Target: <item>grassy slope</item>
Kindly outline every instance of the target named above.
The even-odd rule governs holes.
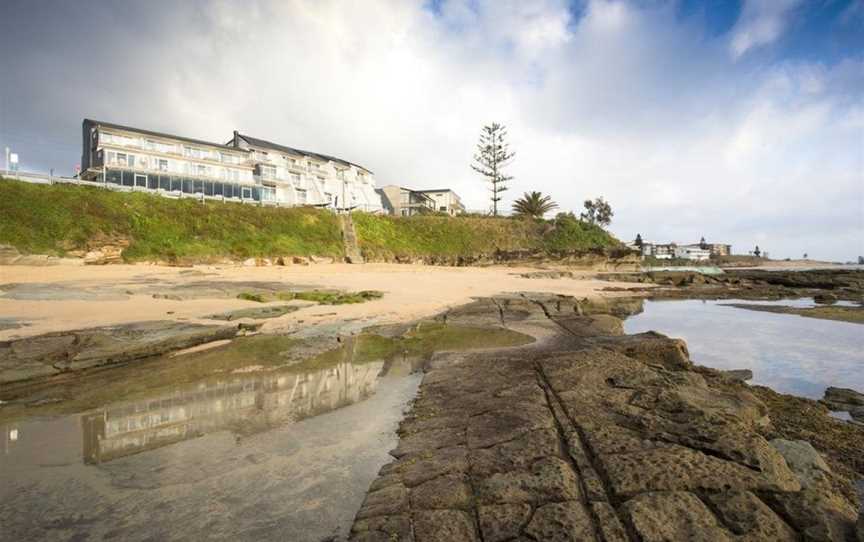
[[[354,219],[358,240],[365,254],[374,258],[385,258],[395,256],[420,256],[427,255],[449,257],[463,255],[492,254],[496,251],[526,250],[568,251],[617,246],[618,242],[602,229],[576,221],[557,222],[554,226],[548,222],[499,218],[426,216],[402,217],[378,216],[356,213]]]
[[[132,243],[123,255],[128,260],[206,260],[226,257],[239,258],[284,255],[321,255],[338,256],[342,254],[341,233],[335,216],[328,212],[309,208],[277,209],[234,203],[208,202],[204,205],[192,199],[177,200],[141,193],[123,193],[94,188],[69,185],[44,186],[2,179],[0,183],[0,244],[10,244],[25,253],[61,254],[66,251],[86,248],[88,240],[107,238],[128,238]]]
[[[309,208],[278,209],[233,203],[208,202],[204,205],[192,199],[176,200],[143,193],[129,193],[69,185],[44,186],[0,179],[0,244],[11,244],[23,253],[57,254],[99,246],[99,240],[129,239],[131,245],[122,253],[126,260],[200,261],[298,255],[342,256],[341,235],[337,217],[331,212]],[[370,259],[390,259],[395,256],[432,256],[447,257],[491,254],[498,250],[527,250],[568,251],[613,246],[619,244],[602,229],[573,220],[553,223],[540,221],[467,217],[422,216],[402,218],[354,213],[354,219],[361,248]]]

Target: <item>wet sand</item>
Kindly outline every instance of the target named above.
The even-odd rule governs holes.
[[[0,266],[0,311],[4,325],[0,325],[0,340],[30,336],[49,332],[150,320],[206,322],[202,317],[227,310],[260,307],[259,303],[238,299],[234,296],[200,296],[190,299],[171,299],[172,294],[184,294],[184,285],[192,289],[210,283],[260,281],[284,282],[286,286],[330,288],[350,291],[377,290],[384,292],[384,298],[360,304],[332,306],[311,305],[282,317],[266,320],[262,331],[281,333],[302,328],[308,332],[327,331],[325,326],[352,323],[358,329],[369,325],[405,322],[427,317],[468,302],[473,298],[517,291],[552,292],[580,297],[612,297],[619,294],[600,291],[617,283],[592,280],[588,274],[571,278],[527,279],[518,275],[537,269],[521,267],[439,267],[391,264],[320,264],[311,266],[261,267],[201,266],[186,268],[135,265],[34,267],[22,266]],[[167,292],[169,298],[153,298],[161,292]],[[17,293],[10,291],[10,284],[16,284]]]

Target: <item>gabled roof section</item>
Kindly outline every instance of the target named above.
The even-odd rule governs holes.
[[[243,138],[250,146],[267,148],[293,155],[300,156],[309,156],[326,162],[331,161],[347,167],[354,166],[370,173],[373,173],[369,169],[355,163],[331,156],[277,144],[269,141],[237,133],[236,137]]]
[[[112,123],[90,119],[84,119],[83,126],[99,126],[107,128],[133,132],[156,137],[171,139],[201,145],[205,145],[234,151],[247,152],[242,149],[229,145],[211,142],[195,139],[159,132]]]

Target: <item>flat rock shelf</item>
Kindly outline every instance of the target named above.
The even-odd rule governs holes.
[[[429,364],[412,410],[401,424],[393,461],[381,469],[353,523],[351,541],[476,541],[535,540],[659,541],[728,540],[855,540],[858,503],[849,480],[832,472],[818,456],[801,460],[811,448],[780,439],[770,442],[762,435],[771,423],[769,409],[738,380],[691,364],[685,342],[653,333],[623,336],[619,321],[608,310],[561,296],[525,294],[481,299],[441,316],[449,323],[499,325],[540,337],[537,343],[514,350],[436,354]]]

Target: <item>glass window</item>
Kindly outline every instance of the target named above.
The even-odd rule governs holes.
[[[171,178],[168,176],[160,175],[159,178],[159,188],[162,190],[166,191],[170,191],[171,188],[170,183]]]
[[[253,187],[252,190],[252,196],[255,201],[260,201],[261,199],[261,189],[258,187]]]
[[[117,170],[110,169],[106,171],[106,182],[117,185],[121,185],[121,171]]]
[[[168,160],[164,159],[159,159],[158,162],[158,169],[161,171],[168,171]]]
[[[147,188],[150,189],[155,190],[159,188],[159,180],[157,175],[149,175],[147,179]]]
[[[244,199],[252,199],[252,189],[249,187],[241,187],[241,198]]]
[[[171,177],[171,184],[170,189],[173,191],[182,191],[182,181],[180,177],[172,176]]]
[[[208,196],[212,196],[214,191],[213,190],[213,185],[214,183],[209,181],[205,181],[204,184],[204,194]]]
[[[146,187],[147,185],[147,175],[136,174],[135,177],[135,186],[138,187]]]
[[[296,192],[297,202],[302,204],[307,202],[307,195],[305,190],[298,189],[294,192]]]
[[[208,174],[207,170],[207,166],[198,164],[196,172],[200,176],[205,176]]]
[[[134,186],[134,174],[130,171],[122,171],[122,182],[123,186],[130,186],[128,187]]]
[[[215,182],[214,184],[213,182],[213,195],[219,196],[223,195],[223,183],[219,182]]]
[[[199,180],[195,180],[194,183],[194,193],[203,193],[203,181]]]
[[[186,193],[193,193],[193,181],[190,179],[185,179],[184,177],[183,182],[183,192]]]

